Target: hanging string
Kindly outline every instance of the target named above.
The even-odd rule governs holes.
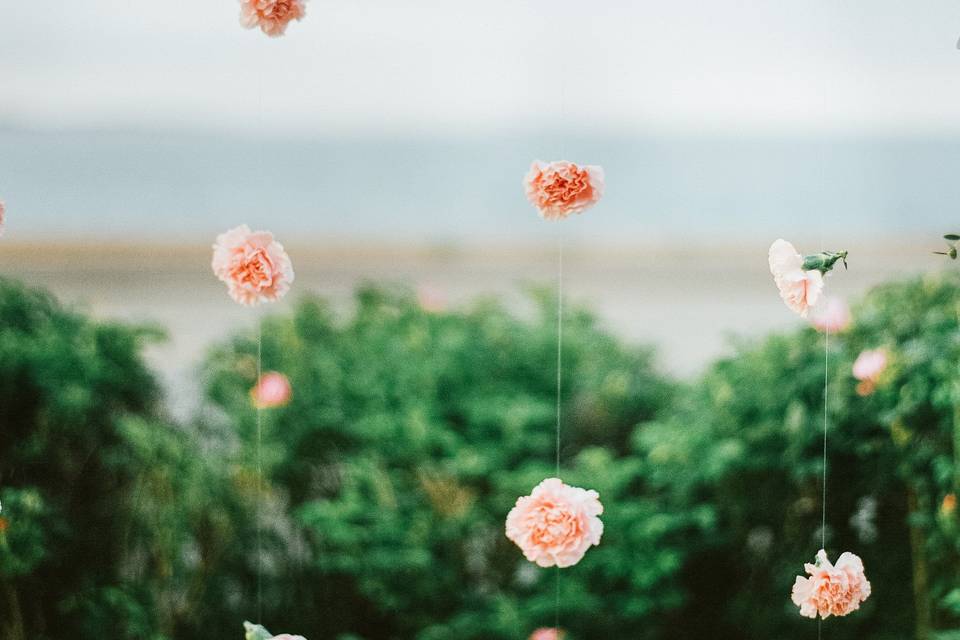
[[[564,245],[563,226],[560,224],[558,231],[557,266],[557,372],[555,462],[556,477],[560,478],[561,454],[562,405],[562,360],[563,338],[563,263]],[[566,73],[561,72],[559,84],[560,130],[560,142],[561,160],[566,160],[566,84],[567,78]],[[555,570],[555,617],[554,624],[555,636],[560,637],[561,571],[559,566]],[[556,17],[560,24],[557,30],[562,40],[566,40],[566,26],[563,11],[556,11]]]
[[[829,360],[829,325],[824,329],[824,372],[823,395],[823,436],[822,459],[821,514],[821,549],[826,550],[827,470],[828,406]],[[820,205],[818,209],[820,244],[820,251],[824,252],[824,207]],[[824,162],[825,150],[821,141],[819,164],[821,186],[826,182],[826,174]],[[817,633],[818,640],[823,640],[823,616],[818,616]],[[825,278],[827,274],[823,274]]]
[[[830,331],[828,325],[824,331],[824,377],[823,400],[823,440],[822,463],[821,530],[821,548],[826,549],[826,509],[827,487],[827,448],[828,426],[828,393],[829,371],[829,343]],[[819,207],[820,252],[824,252],[824,226],[823,207]],[[821,162],[819,163],[821,171],[821,182],[825,181],[824,165],[822,161],[823,149],[821,145]]]
[[[563,336],[563,257],[564,247],[562,229],[558,235],[557,285],[557,354],[556,409],[555,465],[557,478],[560,474],[561,450],[562,408],[562,358]]]
[[[256,598],[257,622],[263,624],[263,495],[264,489],[262,459],[262,410],[261,403],[256,401],[256,439],[255,446],[256,492],[255,521],[256,535]],[[263,132],[264,110],[264,75],[263,62],[266,56],[258,56],[260,60],[260,68],[256,75],[258,108],[257,112],[258,130]],[[258,387],[262,377],[262,319],[259,313],[256,320],[257,326],[257,354],[256,383]],[[259,156],[262,161],[266,147],[266,138],[261,138],[259,146]]]
[[[825,328],[824,371],[823,414],[823,439],[822,460],[823,474],[822,478],[821,521],[821,548],[825,550],[826,544],[826,520],[827,478],[827,447],[828,425],[828,393],[829,359],[829,328]],[[820,616],[818,619],[818,640],[822,640],[822,626],[823,620]]]
[[[823,473],[822,477],[821,522],[821,548],[826,549],[826,520],[827,478],[827,447],[828,425],[828,392],[829,370],[829,328],[825,328],[824,371],[823,414],[823,438],[822,461]],[[822,640],[822,634],[823,618],[818,616],[818,640]]]
[[[821,545],[823,549],[826,545],[826,509],[827,487],[827,447],[828,425],[828,391],[829,369],[829,328],[825,329],[824,372],[823,415],[823,451],[822,462],[823,468],[822,491]]]
[[[563,337],[563,251],[564,247],[562,226],[558,233],[557,284],[557,335],[556,418],[555,441],[555,467],[556,477],[560,478],[561,450],[562,406],[562,359]],[[555,619],[554,628],[559,631],[560,605],[560,587],[561,571],[558,566],[555,571],[556,575],[555,586]]]
[[[256,438],[255,457],[257,485],[256,496],[256,525],[257,547],[257,621],[262,623],[263,595],[262,588],[263,562],[262,523],[263,475],[261,450],[262,446],[262,411],[261,402],[256,402]],[[257,360],[256,385],[259,385],[262,375],[262,322],[258,317],[257,322]]]

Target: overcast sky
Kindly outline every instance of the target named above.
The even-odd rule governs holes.
[[[73,127],[208,128],[249,132],[314,133],[390,130],[481,131],[485,129],[554,124],[561,120],[585,126],[638,130],[805,131],[960,132],[960,4],[953,0],[887,0],[778,2],[562,0],[309,0],[307,18],[277,41],[239,27],[236,0],[75,0],[49,3],[5,1],[0,22],[0,124],[45,128]]]

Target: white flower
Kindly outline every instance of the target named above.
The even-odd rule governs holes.
[[[816,304],[821,294],[824,284],[823,275],[817,270],[806,271],[802,268],[804,259],[796,250],[792,244],[782,239],[778,239],[771,246],[769,252],[769,266],[781,296],[787,306],[802,317],[806,318],[809,308]]]

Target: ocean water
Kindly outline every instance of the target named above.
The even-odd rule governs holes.
[[[957,204],[960,198],[960,138],[665,136],[509,133],[441,138],[422,131],[408,137],[285,139],[226,137],[209,134],[146,132],[43,132],[0,129],[0,197],[8,203],[10,237],[30,241],[120,240],[194,244],[208,241],[216,232],[242,221],[274,230],[280,237],[334,241],[355,239],[418,243],[528,241],[542,237],[546,230],[524,199],[521,181],[531,159],[567,158],[605,167],[608,187],[603,203],[588,214],[567,223],[568,233],[587,242],[681,242],[810,235],[840,242],[852,236],[937,235],[958,226]]]

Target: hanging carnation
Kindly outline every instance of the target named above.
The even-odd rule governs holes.
[[[240,0],[241,7],[240,22],[243,27],[250,29],[258,27],[267,35],[271,37],[278,37],[284,34],[288,24],[293,20],[301,20],[305,15],[305,0]]]
[[[842,553],[836,565],[832,565],[828,559],[825,551],[821,549],[818,553],[814,564],[805,564],[804,568],[810,577],[797,576],[792,592],[792,600],[800,609],[800,615],[814,619],[818,614],[824,619],[832,616],[844,616],[859,609],[861,603],[871,595],[871,586],[865,577],[863,563],[859,557],[849,552]]]
[[[562,568],[573,566],[581,560],[590,546],[599,544],[603,531],[603,524],[598,517],[604,511],[597,492],[567,485],[557,478],[549,478],[542,481],[529,496],[520,497],[506,519],[506,536],[520,548],[528,560],[542,567],[556,566]]]
[[[291,386],[287,377],[283,374],[272,370],[262,375],[250,392],[252,401],[256,408],[267,409],[284,406],[289,402],[292,392]]]
[[[788,307],[802,317],[806,318],[810,307],[814,306],[820,297],[824,284],[823,276],[832,270],[835,263],[840,260],[846,265],[847,252],[824,252],[804,257],[797,252],[792,244],[782,239],[778,239],[771,245],[768,256],[770,269],[783,300]]]
[[[244,640],[307,640],[303,636],[287,634],[273,635],[262,626],[253,624],[249,622],[244,622],[245,635]]]
[[[241,225],[218,236],[213,247],[212,269],[217,277],[228,285],[228,294],[238,303],[251,306],[268,301],[276,301],[285,295],[294,279],[294,273],[290,259],[279,242],[275,241],[273,235],[266,231],[252,232],[247,225]]]
[[[534,161],[524,181],[527,198],[538,210],[542,218],[549,220],[561,220],[572,214],[578,214],[597,203],[603,195],[604,186],[604,173],[601,167],[592,165],[580,166],[568,161],[556,161],[548,163]]]

